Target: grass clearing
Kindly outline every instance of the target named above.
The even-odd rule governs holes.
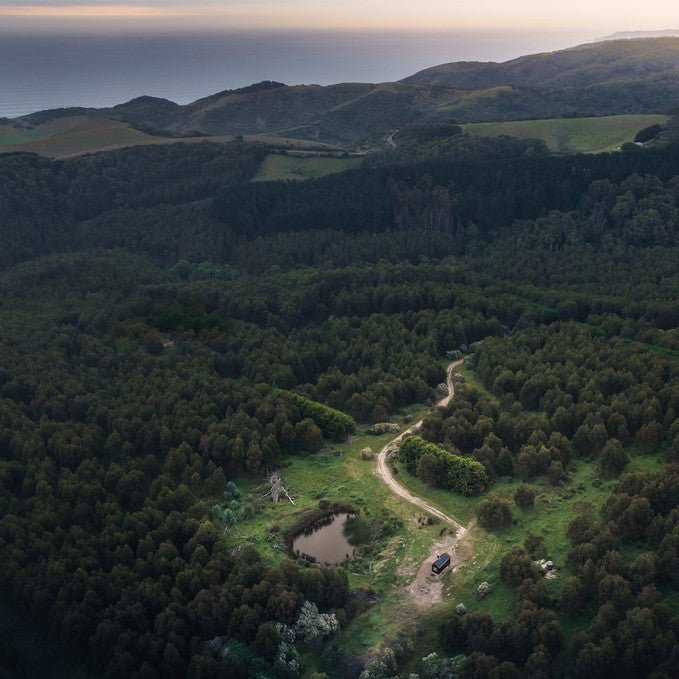
[[[664,124],[669,118],[663,115],[619,115],[599,117],[512,121],[492,123],[474,123],[463,126],[465,131],[483,137],[493,137],[505,135],[521,138],[539,138],[544,140],[550,150],[556,152],[577,152],[592,153],[617,150],[626,142],[631,142],[640,130],[657,123]]]
[[[285,530],[293,526],[304,511],[317,507],[320,499],[351,504],[365,517],[386,511],[399,517],[403,524],[399,530],[376,544],[366,546],[364,554],[339,567],[346,569],[352,589],[371,588],[378,600],[350,622],[339,637],[330,642],[324,649],[324,658],[337,648],[350,653],[369,655],[381,647],[385,640],[409,629],[413,635],[419,634],[409,599],[402,590],[412,581],[417,569],[441,533],[442,525],[420,525],[417,520],[423,513],[395,496],[378,478],[374,472],[376,460],[361,460],[361,451],[368,446],[377,454],[395,435],[372,436],[360,432],[345,444],[328,443],[320,453],[303,457],[290,457],[281,468],[283,482],[295,501],[295,506],[286,500],[276,504],[264,502],[261,513],[241,521],[226,532],[226,541],[234,547],[249,544],[256,548],[269,563],[279,563],[288,557],[282,550]],[[244,505],[262,496],[264,478],[243,477],[237,480]],[[403,430],[426,412],[428,406],[418,405],[402,409],[393,420],[398,422]],[[305,673],[312,673],[324,661],[310,656],[305,659]]]
[[[294,180],[310,179],[341,172],[356,167],[362,162],[362,158],[350,157],[345,158],[327,157],[303,157],[275,154],[271,154],[266,157],[253,181]]]
[[[91,153],[107,151],[133,146],[162,145],[176,143],[227,143],[234,139],[233,135],[190,137],[183,138],[158,136],[145,133],[124,122],[106,118],[90,118],[86,116],[66,116],[33,126],[21,120],[0,124],[0,153],[17,152],[28,152],[51,158],[71,157]],[[339,147],[325,144],[265,135],[244,135],[246,141],[256,142],[291,150],[303,150],[324,149],[330,151],[340,151]]]

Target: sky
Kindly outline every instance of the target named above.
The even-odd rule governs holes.
[[[603,35],[617,31],[679,29],[679,3],[675,0],[558,0],[200,0],[23,0],[0,0],[0,29],[7,31],[126,30],[246,29],[375,30],[434,30],[563,31],[582,30]]]

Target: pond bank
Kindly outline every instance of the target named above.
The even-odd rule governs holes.
[[[335,565],[344,560],[347,554],[353,556],[356,550],[348,541],[343,532],[344,524],[349,517],[358,514],[357,510],[348,504],[338,503],[329,503],[321,501],[318,508],[309,510],[302,515],[285,533],[285,542],[288,554],[293,558],[305,558],[311,561]]]

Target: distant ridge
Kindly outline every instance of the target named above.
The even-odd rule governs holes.
[[[541,88],[584,87],[617,83],[643,83],[653,80],[667,82],[679,82],[679,37],[670,37],[607,40],[603,42],[589,43],[564,50],[525,56],[501,63],[491,62],[455,62],[426,69],[406,78],[404,82],[441,86],[451,88],[468,88],[512,86],[537,87]]]
[[[676,37],[679,37],[679,29],[663,29],[665,30],[649,31],[636,31],[618,32],[596,39],[595,42],[601,42],[615,40],[644,39],[651,38]]]
[[[665,36],[649,38],[608,40],[581,45],[563,50],[526,56],[501,63],[487,62],[456,62],[430,67],[398,82],[287,86],[281,82],[265,81],[242,88],[220,92],[185,105],[152,97],[141,97],[108,109],[74,109],[33,114],[13,123],[17,128],[67,115],[113,118],[145,131],[181,136],[228,135],[266,135],[339,144],[355,144],[411,124],[490,122],[535,119],[674,113],[679,101],[679,37]]]

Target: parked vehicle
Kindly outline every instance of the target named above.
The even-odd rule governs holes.
[[[436,560],[432,565],[432,573],[437,574],[442,573],[449,565],[450,567],[451,559],[450,554],[444,553],[438,556]]]

